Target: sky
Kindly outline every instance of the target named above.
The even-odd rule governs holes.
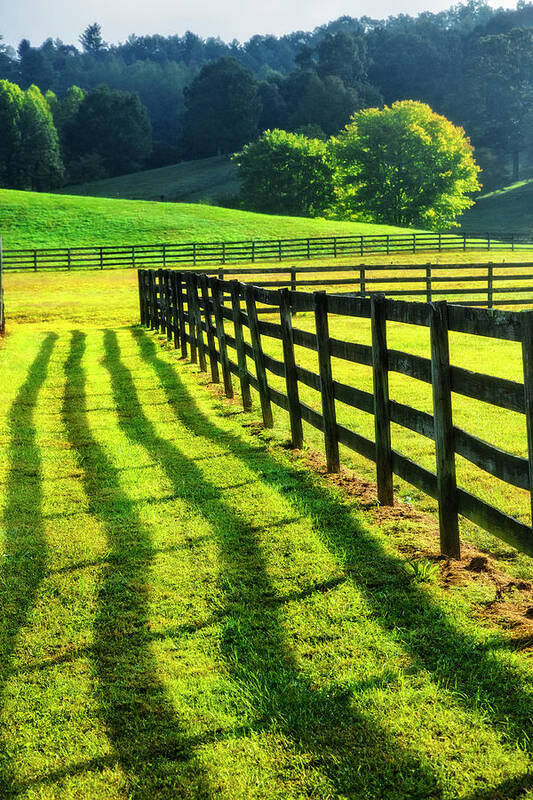
[[[5,42],[16,47],[21,38],[28,38],[34,46],[49,37],[62,39],[66,43],[77,44],[79,35],[86,26],[96,21],[100,23],[104,39],[111,43],[123,41],[131,34],[182,34],[189,29],[203,37],[219,36],[226,41],[237,39],[243,41],[257,33],[278,35],[297,30],[309,30],[345,14],[356,17],[367,15],[378,19],[401,13],[416,14],[425,10],[436,12],[452,6],[458,0],[247,0],[126,0],[0,0],[0,32]],[[516,4],[507,0],[496,0],[490,5],[510,7]]]

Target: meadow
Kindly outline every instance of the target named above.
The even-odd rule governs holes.
[[[0,229],[4,248],[69,247],[86,245],[149,244],[166,242],[223,241],[330,235],[406,232],[404,229],[389,226],[259,214],[204,205],[111,199],[28,192],[0,189]]]
[[[138,328],[136,274],[120,272],[6,276],[9,332],[0,351],[3,390],[0,402],[0,433],[5,455],[0,466],[2,536],[0,654],[1,721],[0,794],[7,798],[366,798],[492,798],[533,795],[530,754],[532,707],[529,622],[510,627],[503,610],[525,598],[516,588],[507,590],[498,616],[497,588],[491,575],[469,571],[467,555],[457,586],[413,570],[409,564],[435,559],[438,545],[430,519],[413,512],[418,499],[399,490],[410,513],[381,517],[307,468],[311,450],[297,455],[286,449],[287,419],[278,411],[273,433],[260,430],[257,408],[250,414],[210,393],[196,366],[184,363],[160,338]],[[496,568],[529,579],[531,564],[492,539],[489,549]],[[485,370],[515,378],[514,352],[494,353]],[[461,344],[461,364],[477,367],[476,352]],[[422,353],[427,344],[407,334],[403,345]],[[523,444],[518,427],[512,434],[518,451]],[[491,429],[503,433],[502,420],[490,420]],[[307,327],[307,315],[297,315],[295,325]]]

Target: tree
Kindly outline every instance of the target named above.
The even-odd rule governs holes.
[[[362,36],[354,36],[342,31],[332,34],[327,34],[319,43],[317,47],[318,61],[318,72],[321,77],[336,76],[341,79],[346,86],[354,86],[366,80],[367,60],[367,50],[365,42]]]
[[[87,94],[80,103],[77,113],[71,121],[64,125],[65,149],[70,163],[88,155],[99,156],[108,174],[115,175],[136,171],[144,165],[151,152],[151,128],[146,110],[135,93],[112,91],[107,86],[100,86]]]
[[[377,222],[406,226],[415,225],[433,229],[443,229],[452,225],[455,217],[474,203],[467,194],[480,188],[478,177],[479,168],[474,161],[472,146],[463,129],[455,126],[444,117],[437,114],[427,105],[410,100],[396,103],[381,110],[373,108],[358,112],[337,139],[332,140],[331,149],[338,168],[339,194],[337,210],[345,216],[359,215]]]
[[[0,137],[0,186],[11,188],[17,187],[18,173],[18,156],[20,149],[20,118],[24,101],[24,94],[19,86],[6,80],[0,80],[0,129],[3,133]]]
[[[105,50],[107,46],[102,37],[101,32],[101,26],[96,22],[88,26],[79,37],[79,41],[85,53],[93,55],[99,54]]]
[[[327,158],[327,147],[324,142],[281,130],[265,131],[258,141],[248,144],[235,158],[239,166],[239,173],[242,181],[241,196],[244,206],[249,209],[261,212],[316,216],[324,212],[333,200],[334,194],[332,179],[333,169]]]
[[[182,118],[184,151],[190,156],[201,158],[218,154],[234,152],[257,135],[261,106],[258,90],[258,85],[252,74],[241,66],[234,58],[225,57],[204,67],[184,93],[186,110]]]
[[[59,186],[63,179],[64,170],[60,152],[58,135],[49,106],[38,87],[32,85],[25,92],[19,120],[20,132],[20,147],[18,153],[18,181],[20,187],[41,191]]]
[[[296,128],[310,124],[316,124],[328,135],[334,134],[344,127],[355,111],[362,106],[356,91],[351,88],[347,88],[339,77],[330,75],[322,79],[315,73],[311,73],[306,87],[290,120],[291,127]]]

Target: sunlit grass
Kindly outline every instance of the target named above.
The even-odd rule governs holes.
[[[494,598],[494,587],[480,579],[474,589],[442,590],[434,579],[419,581],[401,547],[426,535],[416,520],[378,528],[354,502],[348,502],[276,443],[287,436],[286,415],[277,412],[277,432],[253,436],[242,425],[258,419],[211,397],[194,367],[186,364],[156,336],[129,326],[137,320],[136,275],[121,272],[70,276],[7,276],[8,335],[0,350],[1,532],[0,589],[0,797],[37,800],[202,799],[285,800],[349,798],[462,798],[531,797],[532,683],[528,655],[511,650],[507,632],[482,625],[475,612]],[[514,350],[492,358],[487,367],[512,378]],[[392,329],[393,343],[424,352],[428,342]],[[461,345],[462,365],[475,365],[475,350]],[[349,335],[364,341],[368,331],[354,327]],[[295,325],[308,327],[310,315],[297,315]],[[346,377],[367,381],[362,372]]]

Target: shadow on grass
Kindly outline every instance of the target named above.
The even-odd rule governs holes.
[[[222,430],[201,412],[174,368],[160,356],[154,339],[141,329],[133,329],[142,357],[155,371],[180,422],[192,432],[203,437],[208,448],[210,440],[222,444],[251,469],[261,472],[262,479],[283,489],[283,485],[298,482],[297,490],[284,495],[300,511],[314,520],[317,532],[333,553],[342,558],[343,567],[363,593],[382,629],[401,635],[402,645],[412,656],[416,668],[429,671],[440,687],[453,691],[455,701],[472,710],[478,711],[510,743],[530,751],[533,734],[533,697],[528,676],[513,665],[504,663],[498,656],[464,631],[448,613],[432,601],[418,583],[406,582],[403,562],[385,551],[375,536],[355,523],[349,504],[319,484],[315,477],[305,471],[299,472],[296,480],[292,470],[267,454],[259,461],[239,436]]]
[[[89,503],[89,511],[102,525],[108,540],[110,559],[102,574],[93,645],[91,652],[98,684],[97,695],[116,758],[123,770],[129,785],[129,797],[142,800],[155,798],[194,797],[202,800],[210,796],[201,766],[193,761],[184,769],[183,764],[195,757],[190,741],[183,730],[157,676],[157,667],[150,651],[150,637],[147,628],[147,582],[153,551],[149,533],[140,520],[135,506],[120,487],[120,474],[92,432],[87,415],[86,378],[82,363],[86,340],[85,334],[73,331],[69,355],[65,363],[66,382],[62,416],[68,438],[77,456],[82,473],[82,481]],[[61,772],[47,777],[49,781],[61,776]],[[65,769],[64,775],[72,774],[73,770]]]
[[[209,482],[198,467],[174,444],[160,436],[144,412],[130,371],[121,359],[115,332],[106,331],[104,341],[106,355],[104,363],[108,369],[120,427],[132,442],[143,447],[161,467],[174,487],[177,496],[193,497],[196,507],[209,522],[219,546],[220,585],[223,596],[221,613],[209,622],[223,625],[222,650],[230,673],[253,710],[242,712],[250,731],[281,735],[290,739],[289,750],[296,749],[311,756],[316,779],[338,795],[361,796],[375,798],[393,795],[398,798],[439,797],[440,790],[429,764],[397,743],[371,719],[353,708],[351,695],[343,690],[315,689],[299,669],[287,644],[280,616],[280,602],[270,581],[257,538],[257,529],[247,524],[224,498],[224,490]],[[198,447],[209,447],[210,434],[226,442],[226,437],[193,411],[187,418],[186,427],[198,437]],[[168,389],[173,388],[172,369],[168,367],[169,372],[161,375]],[[187,396],[180,386],[181,398],[187,402]],[[243,457],[249,448],[241,444]],[[311,592],[304,590],[298,596],[304,597]],[[292,600],[295,595],[289,594],[283,601]],[[261,456],[262,467],[269,457]],[[323,586],[313,588],[319,593]],[[331,581],[332,588],[339,583]]]
[[[9,469],[6,485],[6,504],[2,522],[5,530],[5,541],[0,576],[1,615],[0,620],[0,693],[3,693],[20,629],[26,624],[37,595],[38,588],[45,575],[47,548],[43,527],[42,506],[43,497],[42,476],[42,463],[34,415],[39,393],[46,379],[50,360],[57,338],[57,334],[49,333],[45,337],[23,383],[10,408],[8,422],[11,436],[7,454]],[[9,766],[0,753],[0,796],[5,797],[13,787],[12,777]]]

